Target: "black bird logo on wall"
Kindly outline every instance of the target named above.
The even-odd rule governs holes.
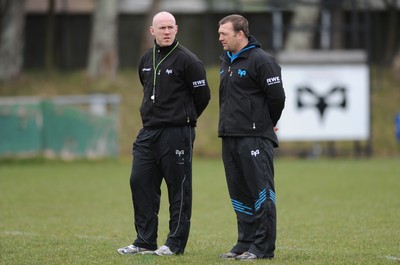
[[[314,91],[309,87],[301,87],[297,89],[297,105],[298,109],[309,108],[316,108],[320,116],[321,120],[323,120],[325,112],[326,112],[327,108],[338,108],[345,109],[347,106],[346,92],[346,88],[341,86],[336,86],[323,95],[319,94],[315,91]]]

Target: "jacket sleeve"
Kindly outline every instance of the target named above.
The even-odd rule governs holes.
[[[142,56],[138,65],[138,68],[137,68],[139,80],[142,85],[144,85],[144,82],[142,78],[142,70],[143,66],[144,56]]]
[[[268,105],[270,117],[273,123],[273,126],[275,126],[280,118],[285,104],[285,95],[281,73],[281,69],[279,65],[274,61],[270,61],[262,66],[261,74],[262,80],[259,80],[262,82],[265,94],[266,94],[267,98]]]
[[[191,89],[192,90],[193,100],[195,107],[198,118],[208,105],[210,98],[210,91],[207,80],[206,76],[206,72],[202,63],[200,62],[195,62],[190,65],[186,74],[186,81]]]

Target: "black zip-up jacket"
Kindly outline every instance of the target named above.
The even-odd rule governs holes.
[[[210,99],[210,90],[206,78],[206,72],[202,63],[197,56],[181,45],[175,40],[171,46],[165,47],[160,47],[156,45],[152,48],[146,51],[142,57],[138,68],[140,81],[143,87],[143,91],[144,95],[140,109],[143,126],[146,128],[156,128],[189,125],[195,127],[197,120],[208,104]],[[154,77],[154,68],[156,68],[156,77]],[[155,65],[153,65],[153,57],[155,57]]]
[[[220,81],[219,96],[220,111],[218,133],[218,137],[264,137],[270,139],[276,148],[278,145],[278,140],[274,130],[284,108],[285,96],[281,75],[281,68],[273,57],[261,49],[261,44],[252,36],[250,36],[248,45],[235,55],[225,52],[221,57]]]

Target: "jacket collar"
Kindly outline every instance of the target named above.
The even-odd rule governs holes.
[[[241,50],[238,53],[234,54],[228,51],[223,55],[223,59],[224,58],[230,61],[231,63],[236,59],[240,57],[247,58],[249,52],[245,52],[254,48],[261,48],[261,45],[254,36],[250,35],[248,38],[249,40],[248,44]]]
[[[154,40],[154,44],[157,52],[158,52],[162,54],[164,54],[170,52],[173,48],[174,50],[174,48],[178,41],[177,40],[176,38],[173,43],[169,46],[160,47]]]

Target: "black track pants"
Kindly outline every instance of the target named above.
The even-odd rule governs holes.
[[[276,236],[276,213],[275,196],[274,177],[273,154],[274,154],[273,145],[270,141],[264,138],[254,137],[225,137],[222,141],[222,154],[230,198],[237,217],[238,231],[238,241],[231,251],[237,253],[242,253],[248,251],[260,257],[265,258],[273,257],[274,255]]]
[[[189,235],[192,203],[192,148],[195,135],[194,128],[187,126],[177,127],[157,129],[141,129],[133,146],[133,159],[130,183],[134,212],[135,228],[137,233],[137,237],[133,244],[137,246],[147,248],[153,250],[157,248],[158,224],[158,216],[160,204],[161,192],[160,188],[163,178],[167,185],[170,208],[169,234],[165,244],[175,253],[179,254],[184,252]]]

